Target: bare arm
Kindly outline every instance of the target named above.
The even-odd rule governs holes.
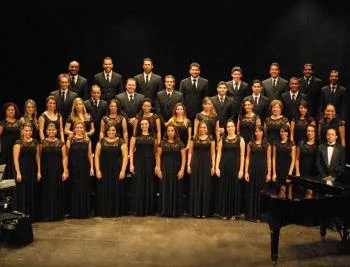
[[[300,146],[298,146],[296,147],[296,151],[295,164],[296,176],[300,176]]]
[[[41,159],[40,157],[41,153],[41,149],[39,143],[37,146],[36,156],[37,172],[37,181],[40,181],[41,177]]]
[[[101,147],[101,143],[99,142],[97,142],[95,150],[94,159],[95,169],[96,173],[95,174],[97,179],[101,179],[102,177],[102,173],[100,169],[100,161]]]
[[[90,176],[93,176],[94,174],[93,156],[92,155],[92,146],[91,141],[89,141],[88,148],[88,157],[90,164]]]
[[[59,130],[62,143],[63,142],[65,142],[64,136],[63,125],[63,121],[61,115],[60,117]]]
[[[38,120],[39,128],[39,134],[41,142],[43,140],[44,140],[45,137],[44,130],[45,118],[44,120],[43,116],[40,116]]]
[[[160,144],[161,140],[161,122],[160,118],[158,118],[156,119],[156,123],[157,139],[157,144]]]
[[[104,138],[105,127],[105,123],[103,119],[101,119],[100,128],[99,138],[100,140]]]
[[[216,139],[216,143],[218,143],[220,139],[220,131],[219,120],[216,121],[215,129]],[[212,165],[215,166],[215,165],[216,164]]]
[[[276,147],[274,144],[272,147],[272,180],[275,181],[276,181],[277,177],[276,172]],[[270,158],[270,163],[271,161],[271,156]],[[270,165],[271,167],[271,162]]]
[[[178,173],[178,178],[181,179],[183,178],[186,164],[186,149],[184,148],[182,149],[181,150],[181,167]]]
[[[119,179],[122,180],[125,178],[125,174],[128,162],[128,150],[127,143],[124,142],[121,146],[122,156],[122,165],[121,170],[119,175]]]
[[[67,180],[69,176],[68,165],[68,160],[67,149],[65,145],[63,145],[62,148],[62,158],[63,172],[62,179],[63,181]]]
[[[155,172],[158,177],[158,178],[162,179],[161,161],[162,149],[162,147],[160,146],[158,146],[156,156],[156,163]]]
[[[91,121],[90,126],[90,131],[85,134],[88,134],[86,135],[90,137],[94,134],[95,130],[94,123],[95,122]]]
[[[293,171],[295,166],[296,158],[295,151],[296,153],[296,146],[294,145],[292,146],[291,155],[291,162],[288,175],[292,175],[293,173]]]
[[[271,152],[272,154],[271,149],[272,151],[271,145],[268,145],[267,154],[267,172],[266,181],[270,181],[271,179]]]
[[[198,127],[199,121],[200,120],[196,119],[194,121],[194,136],[196,136],[198,132]]]
[[[215,162],[216,152],[215,141],[211,141],[211,163],[212,161],[211,170],[211,175],[214,175],[215,173]]]
[[[21,147],[19,144],[15,144],[13,147],[13,155],[14,165],[16,173],[16,181],[21,183],[22,179],[20,168],[19,159]]]
[[[135,137],[131,137],[130,144],[129,155],[130,167],[129,165],[130,171],[130,172],[134,174],[135,173],[134,164],[134,154],[136,139]]]
[[[296,139],[294,138],[295,136],[295,122],[296,121],[292,120],[290,130],[290,140],[293,141]]]
[[[70,130],[71,128],[71,123],[67,121],[64,128],[64,134],[69,135],[67,136],[72,137],[74,133],[74,132]]]
[[[220,164],[222,152],[222,139],[221,139],[218,144],[217,147],[216,163],[215,172],[218,177],[220,177],[221,173],[220,172]]]
[[[249,173],[250,157],[250,153],[251,155],[250,149],[250,145],[248,142],[247,147],[247,154],[245,158],[245,179],[248,183],[249,181]]]
[[[194,143],[193,145],[194,141],[192,139],[189,143],[188,157],[187,160],[187,171],[190,175],[191,171],[191,163],[193,152],[193,147]]]
[[[186,150],[190,149],[189,148],[189,145],[191,140],[192,132],[192,127],[189,127],[187,128],[188,132],[188,138]]]
[[[238,176],[239,179],[242,179],[244,174],[244,168],[245,152],[245,142],[243,138],[241,136],[240,141],[240,164]]]
[[[122,121],[122,126],[123,138],[126,145],[127,146],[128,144],[128,137],[129,139],[128,135],[127,126],[127,122],[125,118],[123,118]],[[126,147],[127,148],[128,150],[128,147]]]
[[[346,145],[345,140],[345,126],[341,126],[340,125],[339,130],[341,145],[345,148]]]
[[[132,123],[133,129],[133,135],[136,135],[137,127],[138,123],[138,119],[135,117],[135,121],[133,125]]]

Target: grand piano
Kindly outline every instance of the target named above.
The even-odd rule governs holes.
[[[327,227],[331,224],[339,233],[342,240],[350,240],[350,184],[347,179],[337,180],[331,185],[319,179],[304,177],[288,176],[294,188],[299,188],[312,189],[314,193],[314,197],[310,199],[297,198],[280,200],[276,195],[269,191],[262,190],[262,199],[263,211],[262,216],[269,226],[271,238],[271,261],[276,264],[278,257],[279,238],[281,228],[290,224],[294,224],[308,226],[320,226],[320,234],[323,241],[327,231]]]

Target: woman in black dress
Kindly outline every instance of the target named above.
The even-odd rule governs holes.
[[[156,139],[150,129],[150,123],[148,119],[144,118],[138,121],[139,126],[137,128],[136,134],[131,138],[130,143],[129,157],[130,161],[130,172],[135,175],[135,191],[134,202],[137,216],[143,216],[156,214],[155,213],[157,205],[156,202],[156,184],[155,167]]]
[[[92,117],[86,110],[84,102],[81,98],[75,98],[72,105],[72,111],[70,115],[67,119],[65,126],[64,132],[70,139],[74,134],[74,133],[72,129],[74,124],[79,121],[80,121],[84,122],[85,134],[90,138],[94,133],[95,132],[93,119]]]
[[[156,166],[155,170],[157,175],[161,180],[161,211],[159,215],[169,217],[177,217],[181,215],[183,211],[182,198],[182,182],[184,175],[186,163],[186,153],[184,144],[180,139],[176,127],[172,124],[168,124],[166,128],[164,139],[158,147],[157,149]]]
[[[315,121],[308,113],[308,105],[306,101],[305,100],[301,100],[299,105],[297,117],[292,120],[291,123],[291,132],[290,139],[296,143],[297,145],[301,140],[306,141],[307,139],[307,127],[310,125],[316,126],[316,122]]]
[[[345,146],[345,122],[339,119],[336,114],[335,106],[332,104],[328,104],[324,112],[324,117],[319,121],[318,132],[320,143],[327,143],[326,137],[328,128],[332,128],[336,130],[337,137],[338,135],[337,142],[340,143],[344,148]]]
[[[129,136],[128,138],[127,122],[125,118],[121,113],[120,115],[120,105],[119,101],[115,99],[111,99],[108,106],[108,114],[102,118],[100,128],[100,139],[104,139],[106,133],[105,129],[107,125],[114,125],[116,129],[116,134],[121,138],[122,138],[125,144],[128,144]]]
[[[285,199],[287,197],[291,199],[292,197],[292,188],[289,182],[288,175],[292,175],[294,170],[295,164],[295,155],[296,147],[294,142],[290,140],[290,129],[288,125],[283,125],[280,130],[280,141],[273,143],[273,158],[272,165],[273,171],[272,180],[277,183],[277,189],[279,186],[279,191],[278,195],[281,199]],[[287,186],[289,191],[286,193]]]
[[[253,139],[256,126],[261,125],[261,121],[259,116],[253,112],[254,103],[249,99],[245,99],[243,102],[237,125],[237,134],[241,136],[244,140],[247,145]]]
[[[317,147],[318,145],[316,141],[316,127],[310,124],[307,128],[307,141],[300,141],[296,149],[295,172],[296,176],[309,177],[317,177],[316,159],[317,157]],[[307,189],[305,195],[305,199],[311,199],[313,194],[311,189]]]
[[[79,121],[73,125],[73,136],[67,140],[67,146],[69,173],[71,204],[71,216],[74,218],[87,218],[90,214],[90,201],[91,181],[90,176],[94,175],[92,151],[91,150],[91,140],[86,136],[85,129],[85,122]]]
[[[136,118],[133,131],[135,133],[137,129],[135,129],[139,126],[137,122],[142,118],[146,118],[149,120],[150,124],[150,129],[154,134],[157,140],[157,145],[160,144],[161,140],[161,121],[160,117],[156,114],[152,112],[152,100],[148,98],[144,98],[141,102],[141,110],[136,116]]]
[[[251,221],[260,222],[262,209],[261,204],[260,192],[264,187],[266,182],[269,182],[271,179],[271,147],[269,143],[263,138],[264,134],[263,128],[261,126],[257,126],[255,132],[254,139],[248,143],[247,149],[247,153],[245,163],[245,178],[248,183],[247,194],[247,212],[246,217]]]
[[[22,117],[20,119],[22,124],[26,123],[27,122],[31,123],[33,128],[33,133],[32,137],[38,141],[39,141],[40,137],[39,136],[39,128],[37,114],[37,106],[34,100],[30,99],[27,99],[24,105],[24,113]]]
[[[120,216],[125,214],[126,194],[125,177],[125,173],[128,161],[128,157],[127,144],[117,134],[116,127],[113,125],[107,125],[105,137],[98,142],[96,147],[94,160],[97,180],[97,205],[96,207],[97,215],[103,217],[113,217]]]
[[[223,219],[228,219],[235,220],[237,216],[241,215],[242,196],[241,183],[244,173],[245,145],[244,139],[235,133],[235,125],[232,119],[227,122],[226,129],[227,135],[223,136],[218,145],[216,161],[216,174],[220,179],[220,197],[221,201],[220,206],[220,214]]]
[[[24,213],[30,216],[33,221],[38,221],[40,212],[39,207],[38,181],[39,183],[41,176],[40,161],[39,146],[37,141],[32,136],[32,126],[29,122],[23,125],[21,132],[21,138],[17,140],[13,148],[13,155],[16,177],[16,185],[15,202],[16,210]]]
[[[68,167],[68,158],[65,144],[57,137],[57,131],[56,126],[53,122],[47,125],[46,134],[46,138],[41,141],[40,149],[41,167],[41,178],[40,187],[41,219],[45,221],[51,221],[62,220],[64,217],[64,181],[66,181],[69,176]]]
[[[57,103],[56,98],[52,96],[48,96],[46,99],[46,111],[45,111],[40,115],[38,120],[40,140],[41,140],[45,139],[45,135],[48,124],[53,123],[56,125],[57,133],[57,137],[61,139],[62,142],[65,142],[64,135],[62,118],[61,114],[57,112]]]
[[[0,164],[6,164],[3,176],[3,179],[13,179],[15,174],[15,170],[13,162],[13,147],[16,141],[20,138],[21,121],[17,118],[19,118],[19,112],[18,108],[16,104],[12,102],[4,103],[3,109],[3,113],[4,119],[0,123]]]
[[[206,121],[204,119],[198,123],[198,129],[197,133],[190,142],[188,154],[187,167],[187,171],[190,175],[191,186],[190,193],[190,206],[189,206],[191,215],[198,218],[202,217],[203,218],[212,214],[214,205],[213,190],[213,182],[212,177],[215,172],[215,141],[209,134],[209,128]]]

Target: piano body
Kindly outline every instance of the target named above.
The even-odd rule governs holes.
[[[279,237],[281,228],[290,224],[294,224],[308,226],[320,226],[320,235],[323,240],[326,234],[327,225],[331,220],[335,225],[342,240],[348,240],[350,237],[350,184],[335,181],[334,185],[329,185],[324,181],[314,178],[290,176],[291,182],[294,188],[298,186],[315,191],[312,199],[278,199],[275,194],[271,194],[262,190],[263,212],[263,219],[269,224],[271,239],[271,259],[275,265],[277,261],[278,257]]]

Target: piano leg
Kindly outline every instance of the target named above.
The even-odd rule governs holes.
[[[271,259],[274,265],[275,264],[276,264],[278,257],[279,238],[280,234],[280,227],[277,226],[273,227],[270,224],[270,228],[271,244]]]

